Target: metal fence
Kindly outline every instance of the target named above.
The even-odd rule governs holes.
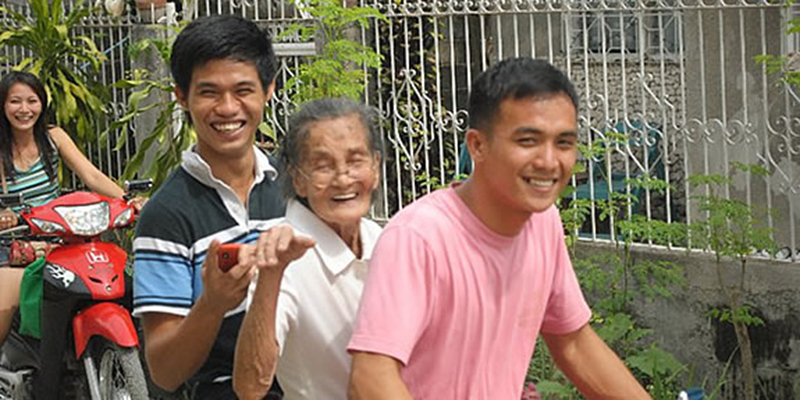
[[[373,216],[384,220],[412,201],[457,177],[467,119],[466,103],[471,81],[488,66],[506,57],[527,56],[547,59],[567,72],[578,89],[581,101],[579,126],[582,141],[590,145],[614,132],[625,134],[627,139],[615,142],[603,156],[580,160],[587,168],[573,179],[576,191],[571,198],[607,199],[613,191],[630,195],[639,200],[626,211],[669,222],[693,222],[703,217],[692,195],[703,194],[690,186],[686,177],[695,174],[719,174],[733,179],[721,194],[773,212],[763,214],[764,223],[773,228],[782,259],[800,260],[800,98],[797,91],[754,60],[760,54],[795,56],[794,68],[800,68],[798,35],[787,36],[784,23],[798,11],[767,0],[459,0],[403,1],[360,0],[360,5],[376,7],[388,18],[353,32],[353,38],[373,48],[384,57],[381,70],[369,70],[364,100],[381,111],[387,153],[379,202]],[[179,13],[184,19],[209,14],[238,14],[255,20],[277,33],[292,22],[310,23],[309,17],[283,0],[195,0],[184,3]],[[85,23],[85,28],[111,56],[100,77],[108,85],[126,73],[131,66],[124,53],[131,40],[130,31],[142,18],[128,14],[117,20],[101,14]],[[285,131],[285,117],[293,108],[288,93],[281,92],[273,100],[267,118],[279,134]],[[588,222],[580,231],[589,239],[614,238],[608,223],[599,221],[599,211],[594,205]],[[279,82],[286,81],[306,57],[289,52],[280,57]],[[647,176],[663,179],[671,185],[664,193],[633,187],[628,180]],[[732,173],[731,163],[764,165],[771,173],[766,177]],[[103,168],[116,174],[127,154],[111,156],[95,154]],[[114,108],[121,111],[127,94],[115,91]]]

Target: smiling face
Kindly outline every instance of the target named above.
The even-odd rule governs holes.
[[[308,126],[308,135],[304,142],[299,164],[293,174],[293,185],[297,196],[307,199],[312,211],[342,237],[358,229],[360,221],[369,211],[373,191],[378,187],[379,181],[378,165],[379,157],[370,150],[367,129],[356,114],[318,121]]]
[[[4,105],[4,111],[12,129],[15,133],[28,132],[32,133],[35,124],[41,115],[42,109],[42,103],[33,88],[23,83],[17,83],[12,85],[10,89]]]
[[[517,215],[526,220],[531,213],[544,211],[553,205],[568,182],[577,157],[577,116],[575,108],[569,97],[563,93],[545,97],[531,97],[519,99],[507,99],[502,102],[492,127],[491,134],[476,132],[479,145],[476,157],[476,171],[481,168],[494,203],[508,215]]]
[[[255,66],[252,62],[242,62],[229,59],[220,59],[210,61],[193,69],[188,93],[183,93],[180,89],[176,89],[176,95],[181,105],[189,112],[197,137],[198,152],[208,162],[236,159],[243,157],[251,151],[256,131],[263,118],[264,107],[272,93],[274,83],[265,93]]]

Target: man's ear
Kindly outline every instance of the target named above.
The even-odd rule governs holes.
[[[474,163],[482,161],[486,157],[486,153],[488,148],[488,138],[487,134],[476,129],[471,128],[466,132],[465,141],[471,157]]]
[[[274,93],[274,92],[276,85],[275,80],[273,79],[270,84],[267,88],[267,90],[265,94],[265,103],[270,101]]]
[[[187,99],[186,95],[183,92],[180,88],[176,85],[174,89],[174,93],[177,99],[178,103],[182,108],[188,112]]]

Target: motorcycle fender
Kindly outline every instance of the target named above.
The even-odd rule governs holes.
[[[103,302],[91,306],[79,312],[73,319],[72,324],[75,343],[76,359],[80,359],[87,346],[89,341],[93,336],[98,335],[122,347],[128,348],[139,346],[138,337],[128,310],[116,303]]]

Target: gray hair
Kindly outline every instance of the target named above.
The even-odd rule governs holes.
[[[377,122],[377,114],[372,108],[345,97],[338,98],[323,98],[306,103],[292,114],[288,122],[288,130],[284,138],[279,154],[279,158],[287,173],[283,174],[280,182],[283,194],[287,199],[298,198],[294,189],[291,171],[299,166],[302,162],[302,156],[309,134],[309,129],[311,125],[317,122],[349,116],[356,115],[366,129],[367,135],[368,148],[373,155],[383,156],[383,144]]]

